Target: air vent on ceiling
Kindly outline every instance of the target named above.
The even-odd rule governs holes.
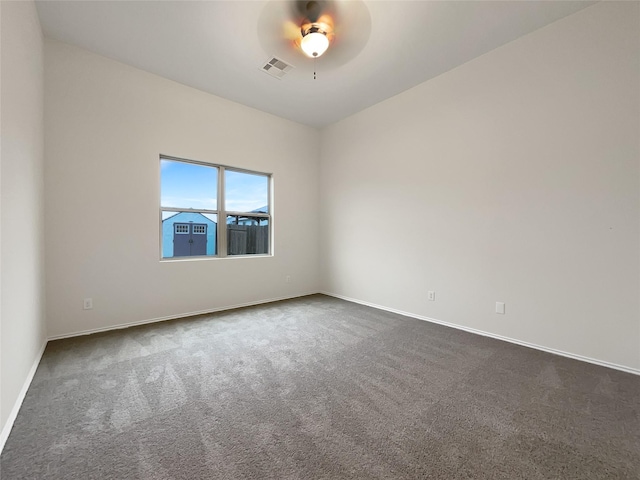
[[[283,76],[294,68],[293,66],[288,64],[282,60],[274,56],[269,59],[261,68],[262,71],[276,78],[281,79]]]

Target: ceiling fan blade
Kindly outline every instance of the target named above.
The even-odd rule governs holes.
[[[303,21],[305,20],[311,23],[317,22],[320,17],[327,9],[329,1],[325,0],[297,0],[293,2],[293,13]]]
[[[301,30],[300,25],[290,20],[283,22],[283,37],[288,40],[292,40],[293,41],[299,39],[301,36]]]

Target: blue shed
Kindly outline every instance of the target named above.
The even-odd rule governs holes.
[[[190,212],[180,212],[163,220],[162,225],[162,258],[194,256],[216,255],[216,237],[217,223],[200,213]]]

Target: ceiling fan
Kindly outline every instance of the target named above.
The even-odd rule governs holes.
[[[267,2],[258,21],[258,34],[259,40],[266,52],[293,64],[304,65],[304,58],[323,58],[323,69],[331,69],[344,64],[357,56],[367,43],[371,30],[371,19],[368,9],[362,0],[272,0]]]
[[[334,19],[339,16],[336,3],[330,0],[299,0],[290,2],[290,19],[284,22],[284,34],[309,57],[313,58],[321,56],[327,49],[335,36],[334,29]]]

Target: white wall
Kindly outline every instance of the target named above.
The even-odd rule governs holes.
[[[640,369],[640,190],[639,186],[640,132],[640,4],[602,2],[537,31],[323,130],[321,174],[323,289],[327,292],[633,369]],[[506,315],[495,315],[495,301],[506,302]],[[426,290],[436,290],[436,302],[427,301]]]
[[[319,290],[318,235],[319,192],[318,187],[319,132],[314,130],[181,85],[69,45],[47,40],[45,44],[45,139],[47,155],[46,180],[47,321],[51,337],[166,317],[315,292]],[[272,173],[275,186],[274,215],[274,257],[217,259],[159,262],[159,153]],[[94,310],[82,311],[84,297],[93,297]],[[285,275],[291,275],[292,283],[285,283]]]
[[[43,44],[39,21],[33,2],[11,2],[1,1],[0,5],[1,15],[1,53],[0,128],[1,141],[0,156],[0,224],[1,228],[0,283],[1,308],[0,313],[1,346],[0,355],[0,426],[2,430],[0,450],[16,413],[15,407],[20,398],[33,366],[38,359],[45,340],[44,314],[43,143]]]

